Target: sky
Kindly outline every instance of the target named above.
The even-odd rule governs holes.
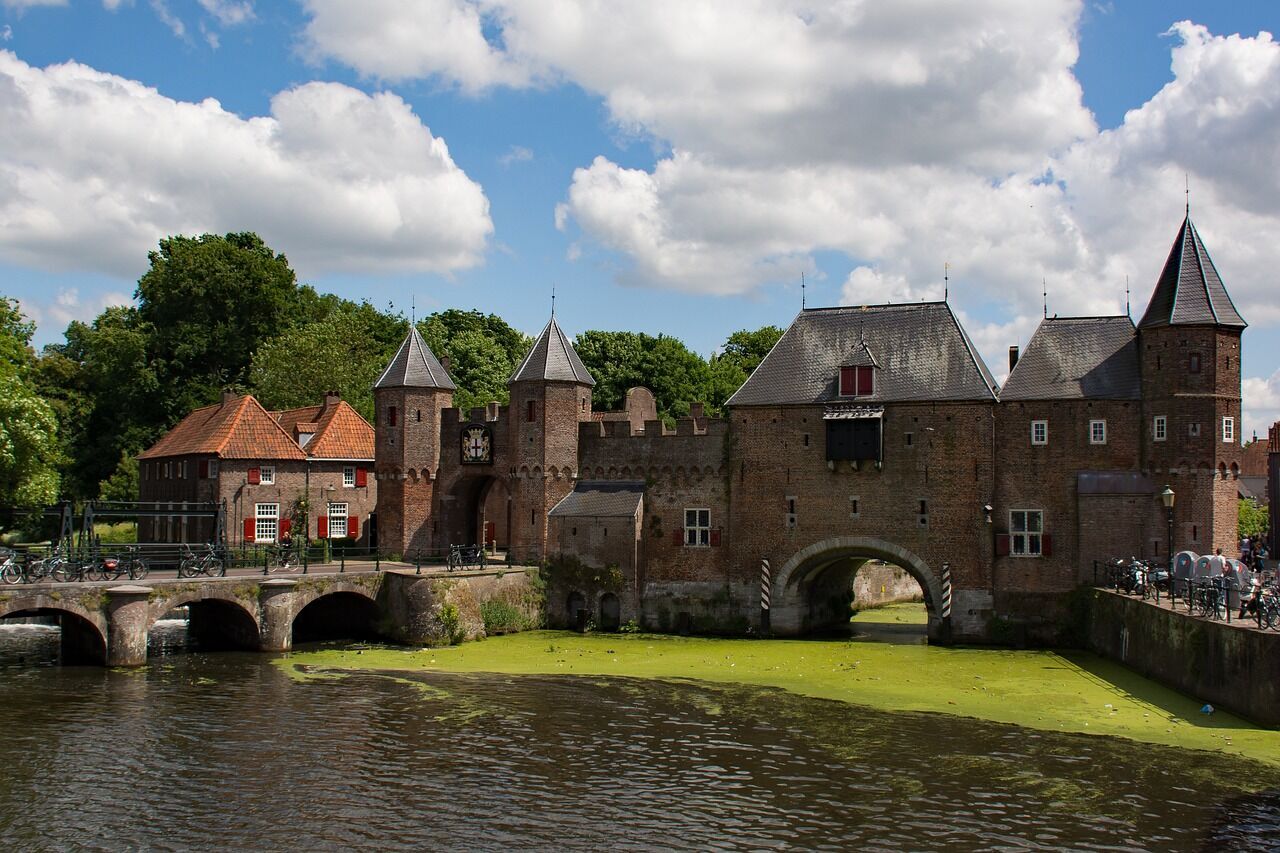
[[[916,301],[947,296],[998,378],[1010,344],[1025,345],[1045,309],[1060,316],[1110,314],[1141,315],[1190,201],[1192,218],[1249,327],[1244,336],[1244,437],[1280,418],[1280,56],[1280,3],[1258,2],[947,0],[361,0],[0,0],[0,294],[18,298],[43,344],[60,340],[67,323],[130,301],[151,249],[166,235],[255,230],[318,289],[420,315],[449,307],[495,312],[530,334],[544,326],[555,288],[557,319],[568,332],[624,329],[673,335],[707,355],[737,329],[788,324],[802,306]]]

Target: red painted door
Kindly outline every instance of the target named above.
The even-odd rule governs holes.
[[[481,545],[492,546],[496,545],[496,523],[492,521],[486,521],[484,527],[484,543]]]

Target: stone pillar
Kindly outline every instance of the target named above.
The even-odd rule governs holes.
[[[260,649],[265,652],[288,652],[292,646],[292,631],[293,619],[297,615],[295,589],[297,581],[285,578],[276,578],[260,583],[260,602],[262,617],[260,641]]]
[[[107,608],[108,622],[107,655],[107,666],[140,666],[146,664],[149,614],[149,597],[152,591],[149,587],[123,585],[107,588],[108,604]]]

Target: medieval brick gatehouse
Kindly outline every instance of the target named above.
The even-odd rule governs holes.
[[[609,621],[634,618],[654,628],[745,630],[768,623],[775,633],[798,634],[846,622],[851,577],[867,559],[884,559],[911,571],[924,589],[933,639],[988,637],[996,616],[1048,637],[1061,616],[1065,594],[1092,576],[1092,561],[1118,554],[1167,556],[1167,518],[1159,495],[1167,485],[1175,492],[1174,548],[1207,552],[1234,542],[1240,454],[1240,317],[1189,218],[1182,225],[1138,326],[1127,317],[1045,318],[1020,357],[1013,348],[1005,386],[998,385],[947,302],[804,310],[729,403],[724,419],[706,419],[698,405],[671,430],[661,422],[643,388],[628,396],[625,412],[601,414],[592,409],[593,380],[553,316],[510,381],[510,403],[463,412],[452,407],[453,381],[414,329],[375,385],[379,536],[387,552],[441,551],[451,544],[494,544],[523,562],[570,554],[591,565],[619,568],[625,580],[620,589],[581,589],[550,603],[553,616],[582,606]]]
[[[286,530],[301,540],[306,519],[309,539],[347,539],[368,545],[372,526],[365,523],[377,505],[377,484],[369,474],[374,462],[374,428],[335,392],[326,396],[321,405],[269,413],[254,397],[226,393],[219,404],[194,410],[140,457],[140,500],[166,504],[179,511],[184,503],[223,503],[230,521],[227,536],[230,545],[272,544]],[[154,542],[199,542],[213,539],[212,520],[178,515],[140,520],[139,539]]]

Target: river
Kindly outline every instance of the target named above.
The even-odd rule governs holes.
[[[57,666],[56,628],[0,625],[0,833],[10,849],[602,849],[798,848],[888,850],[1059,849],[1277,849],[1280,770],[1236,757],[1104,737],[1049,732],[938,714],[888,712],[761,687],[614,677],[335,670],[249,653],[204,654],[184,648],[183,626],[163,622],[150,666],[134,671]]]

